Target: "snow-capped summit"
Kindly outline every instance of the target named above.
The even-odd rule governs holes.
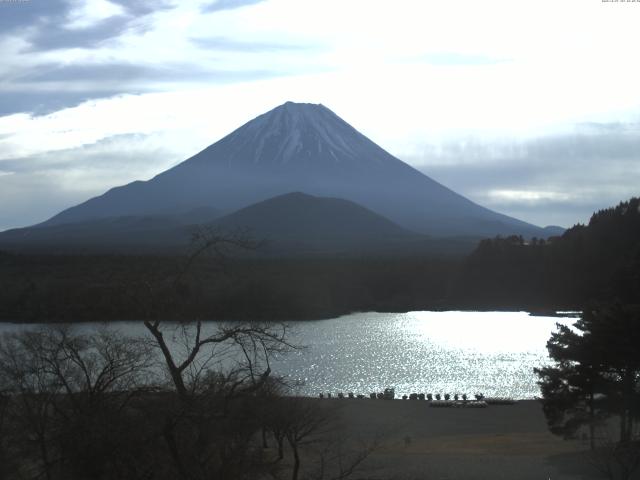
[[[319,167],[323,169],[340,164],[356,164],[362,167],[387,160],[390,155],[347,123],[326,107],[320,104],[286,102],[272,110],[259,116],[236,130],[220,141],[206,149],[197,156],[202,161],[221,162],[231,166],[237,166],[242,164],[267,165],[286,165],[288,169]],[[340,169],[348,168],[343,165]]]
[[[340,198],[355,202],[384,216],[403,227],[417,232],[440,236],[451,235],[492,236],[498,234],[520,234],[528,236],[544,236],[543,229],[484,208],[459,195],[394,157],[362,134],[323,105],[287,102],[252,120],[191,158],[145,182],[135,182],[112,190],[60,213],[44,224],[53,225],[114,216],[135,215],[173,215],[203,207],[213,208],[226,214],[257,202],[290,192],[303,192],[311,195]]]

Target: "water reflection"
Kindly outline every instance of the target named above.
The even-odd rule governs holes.
[[[309,395],[317,395],[319,391],[370,393],[392,385],[400,395],[413,392],[485,394],[518,398],[533,398],[539,394],[533,369],[548,362],[546,343],[557,322],[570,325],[575,319],[550,317],[531,317],[525,312],[411,312],[403,314],[370,313],[354,314],[336,319],[294,324],[296,341],[309,347],[303,351],[279,360],[273,370],[299,378],[305,383],[299,392]]]
[[[292,342],[305,348],[275,360],[272,366],[274,373],[305,383],[296,390],[299,394],[316,396],[320,392],[351,392],[367,394],[393,385],[399,395],[415,392],[473,394],[479,392],[492,396],[508,396],[516,398],[533,398],[539,395],[533,368],[548,363],[546,343],[557,322],[571,326],[576,319],[566,318],[530,316],[525,312],[449,312],[359,313],[327,320],[290,323]],[[130,335],[147,335],[141,322],[119,322],[115,327]],[[0,323],[0,332],[34,327]],[[91,330],[97,324],[82,324],[80,330]],[[215,323],[211,321],[207,328],[213,328]]]

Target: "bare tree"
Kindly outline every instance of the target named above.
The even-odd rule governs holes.
[[[326,408],[320,408],[306,399],[298,398],[289,398],[286,403],[288,414],[288,419],[284,430],[287,441],[292,451],[294,461],[291,478],[294,480],[298,479],[301,463],[301,447],[314,441],[317,441],[319,436],[330,427],[330,417]]]
[[[344,436],[339,436],[331,441],[325,442],[324,447],[319,453],[315,465],[316,469],[314,473],[310,474],[308,478],[311,480],[343,480],[348,478],[357,473],[371,454],[377,450],[379,446],[379,442],[377,438],[367,441],[363,441],[357,442],[357,445],[349,445],[349,439]]]
[[[285,456],[285,446],[291,457],[291,463],[286,463],[291,480],[305,478],[311,480],[343,480],[357,473],[361,466],[378,445],[377,438],[370,441],[358,441],[352,437],[351,432],[345,430],[340,420],[342,412],[337,404],[301,397],[280,396],[271,399],[266,418],[268,429],[278,443],[278,455],[275,462],[282,462]]]
[[[6,420],[9,425],[14,451],[21,455],[23,467],[20,474],[28,478],[101,478],[96,474],[116,467],[126,455],[124,448],[127,437],[118,429],[128,424],[125,408],[136,393],[151,360],[148,348],[113,331],[101,330],[85,336],[67,328],[42,328],[37,330],[7,334],[0,339],[0,375],[4,380],[11,401]]]
[[[8,382],[2,371],[0,371],[0,478],[7,478],[10,472],[13,468],[10,450],[10,441],[8,425],[8,414],[11,400]]]
[[[256,245],[240,235],[224,235],[211,230],[197,231],[192,251],[172,275],[150,277],[143,287],[132,289],[143,308],[143,324],[149,335],[142,339],[127,338],[115,329],[100,329],[82,334],[77,328],[47,328],[25,331],[0,337],[0,456],[6,444],[9,456],[20,458],[22,465],[10,478],[31,479],[181,479],[185,480],[275,478],[285,470],[294,480],[313,472],[317,463],[319,474],[311,478],[347,478],[366,457],[365,451],[348,449],[334,429],[336,411],[311,400],[284,396],[281,380],[274,377],[271,366],[273,357],[297,348],[289,342],[286,324],[255,322],[205,322],[198,316],[191,322],[168,322],[166,312],[190,311],[191,291],[198,286],[199,258],[213,254],[213,264],[224,270],[226,257],[234,250],[252,248]],[[292,462],[274,460],[264,448],[268,431],[272,433],[278,442],[280,460],[290,451]],[[9,426],[8,442],[1,436]]]
[[[163,279],[156,285],[149,284],[148,291],[152,303],[147,310],[148,314],[143,322],[161,356],[177,402],[172,408],[165,410],[162,433],[169,456],[179,477],[187,479],[233,476],[260,462],[250,461],[248,457],[254,454],[251,447],[254,434],[260,428],[259,413],[255,407],[255,399],[271,377],[271,358],[294,348],[287,340],[287,328],[285,324],[257,322],[230,323],[224,322],[209,323],[197,318],[190,322],[164,322],[161,310],[171,301],[170,311],[189,310],[191,289],[200,288],[198,280],[199,260],[207,256],[213,257],[213,265],[225,272],[227,258],[236,251],[256,249],[259,244],[248,238],[244,232],[222,233],[216,230],[204,228],[194,233],[191,249],[179,271],[171,279]],[[155,292],[164,292],[159,299]]]
[[[598,429],[598,441],[594,448],[587,453],[587,460],[592,466],[607,478],[611,480],[628,480],[634,477],[640,466],[640,441],[635,438],[627,442],[614,441],[615,435],[605,426]]]

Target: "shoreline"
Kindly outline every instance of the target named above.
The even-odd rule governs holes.
[[[313,316],[305,318],[278,320],[273,319],[267,320],[261,319],[256,321],[262,323],[268,323],[315,322],[334,320],[353,315],[362,314],[408,314],[418,312],[449,312],[472,313],[494,313],[523,312],[532,317],[551,318],[578,318],[581,312],[577,310],[568,310],[558,306],[558,310],[550,309],[534,309],[522,307],[508,307],[464,308],[449,306],[451,308],[435,308],[431,307],[422,309],[397,309],[363,310],[346,311],[342,313],[334,313],[333,315],[317,317]],[[101,324],[119,324],[129,322],[141,322],[144,320],[120,318],[116,319],[87,319],[70,321],[66,320],[40,321],[15,320],[0,318],[0,324],[15,325],[84,325],[92,323]],[[251,321],[246,319],[202,319],[201,321],[207,323],[221,322],[240,323]],[[165,319],[161,322],[170,323],[187,323],[195,321],[188,319]]]

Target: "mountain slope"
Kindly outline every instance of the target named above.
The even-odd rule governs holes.
[[[264,243],[257,253],[266,254],[335,253],[377,251],[400,252],[409,249],[413,251],[429,251],[431,246],[427,238],[404,229],[378,214],[347,200],[332,198],[322,198],[296,192],[279,196],[251,205],[231,214],[212,220],[189,223],[184,222],[206,214],[213,214],[208,210],[195,212],[190,216],[130,216],[99,218],[63,224],[43,225],[36,228],[16,229],[0,234],[0,245],[15,250],[31,251],[38,250],[65,252],[83,250],[87,252],[116,251],[134,252],[149,251],[184,251],[188,246],[193,230],[197,228],[197,224],[203,224],[225,232],[240,231],[252,239]]]
[[[134,215],[86,219],[64,224],[44,224],[34,227],[13,229],[0,233],[0,246],[14,250],[38,250],[67,252],[72,251],[102,251],[107,250],[143,251],[147,249],[162,249],[186,245],[190,237],[190,228],[195,224],[210,222],[219,217],[219,213],[213,209],[203,207],[186,212],[181,215]]]
[[[360,204],[411,230],[440,236],[457,235],[488,236],[503,234],[544,235],[543,229],[486,209],[457,194],[394,157],[360,133],[324,106],[288,102],[249,122],[214,144],[187,160],[147,181],[140,181],[110,190],[104,194],[60,213],[44,224],[50,225],[111,216],[162,214],[173,214],[206,204],[225,212],[231,212],[256,202],[292,191],[299,191],[318,196],[344,198]]]
[[[342,199],[316,197],[298,192],[294,192],[269,199],[250,206],[215,221],[214,225],[224,230],[247,229],[254,238],[266,240],[271,246],[279,250],[296,245],[301,248],[344,249],[360,248],[365,249],[386,245],[399,244],[422,237],[404,229],[385,218],[355,203]]]

